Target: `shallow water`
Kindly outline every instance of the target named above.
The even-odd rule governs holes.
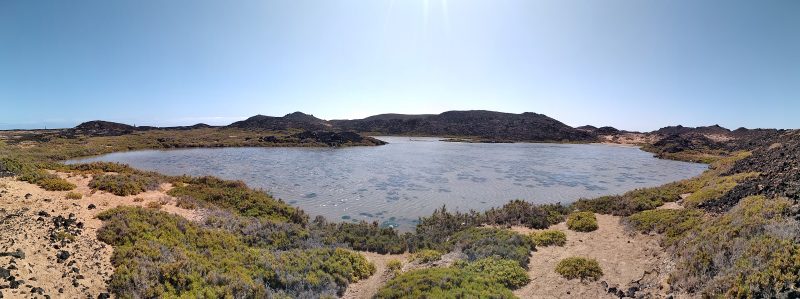
[[[621,193],[637,188],[655,186],[697,175],[706,169],[707,165],[656,159],[651,154],[635,148],[592,144],[480,144],[441,142],[436,138],[378,137],[390,144],[376,147],[326,148],[234,148],[155,150],[115,153],[96,157],[67,161],[71,163],[80,162],[104,161],[125,163],[137,168],[173,175],[212,175],[227,179],[243,180],[252,187],[261,188],[293,205],[299,206],[311,215],[322,215],[331,220],[357,221],[361,220],[374,221],[406,229],[414,225],[418,217],[428,215],[435,209],[442,206],[463,211],[471,209],[482,210],[502,205],[515,198],[537,203],[573,202],[578,199]]]

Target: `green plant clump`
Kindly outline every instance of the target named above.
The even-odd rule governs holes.
[[[396,259],[392,259],[387,262],[387,269],[386,271],[393,277],[398,275],[402,273],[402,269],[403,265],[401,261]]]
[[[330,245],[342,244],[350,247],[356,250],[369,251],[384,254],[388,253],[397,254],[405,252],[407,247],[406,241],[395,229],[388,227],[381,227],[377,222],[369,223],[365,222],[351,223],[329,223],[322,217],[316,217],[310,226],[311,231],[315,238],[321,240],[323,244]]]
[[[76,192],[68,192],[65,196],[66,199],[71,199],[75,200],[80,199],[84,196],[80,193]]]
[[[144,175],[126,173],[124,174],[101,174],[95,175],[89,184],[89,187],[105,191],[118,196],[123,196],[134,195],[151,190],[156,190],[160,184],[159,180],[153,177]]]
[[[530,235],[532,240],[535,245],[543,247],[548,246],[565,246],[567,238],[565,233],[561,231],[555,230],[545,230],[538,232],[534,232]]]
[[[669,209],[660,209],[639,212],[624,219],[626,226],[638,232],[647,233],[654,232],[665,235],[662,241],[663,246],[668,247],[676,244],[683,237],[685,233],[697,227],[701,223],[703,212],[695,209],[683,209],[679,210]]]
[[[414,253],[411,259],[414,261],[417,261],[421,263],[427,263],[437,261],[442,258],[442,253],[438,251],[434,250],[427,249],[423,249]]]
[[[562,260],[556,265],[555,271],[559,274],[568,279],[577,279],[594,281],[602,277],[603,273],[599,263],[594,259],[579,257],[570,257]]]
[[[532,241],[526,236],[505,229],[491,228],[472,228],[453,235],[449,243],[451,250],[459,250],[466,255],[468,261],[473,261],[489,257],[493,257],[512,260],[517,262],[519,266],[527,269],[530,253],[535,247]]]
[[[506,204],[500,208],[493,208],[485,212],[485,224],[510,226],[517,225],[535,229],[543,229],[560,222],[564,220],[564,215],[569,214],[570,208],[557,204],[536,205],[522,200],[513,200]]]
[[[445,299],[468,298],[495,298],[499,299],[516,298],[510,290],[496,280],[484,275],[456,267],[449,267],[445,268],[431,268],[406,272],[392,279],[378,291],[375,297],[380,299],[405,298],[441,298]]]
[[[568,216],[567,222],[567,226],[570,230],[582,232],[590,232],[598,229],[597,220],[593,212],[574,212]]]
[[[469,272],[483,275],[500,283],[510,289],[516,289],[529,283],[530,279],[527,274],[527,271],[519,265],[516,261],[504,259],[499,259],[495,257],[490,257],[488,258],[481,259],[468,263],[459,263],[458,266]]]

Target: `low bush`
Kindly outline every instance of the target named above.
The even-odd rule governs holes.
[[[111,260],[116,269],[109,283],[109,289],[121,298],[188,297],[223,298],[320,297],[341,296],[348,284],[367,277],[374,273],[375,267],[358,253],[339,248],[326,248],[301,250],[277,251],[249,246],[237,235],[226,230],[204,228],[183,218],[163,212],[131,207],[119,207],[100,213],[97,217],[105,222],[98,232],[98,239],[115,247]]]
[[[76,192],[68,192],[65,196],[66,199],[69,199],[76,200],[80,199],[84,196],[80,193]]]
[[[448,251],[447,242],[453,234],[471,228],[479,226],[484,222],[482,214],[474,211],[467,213],[462,213],[457,211],[453,213],[447,211],[444,205],[441,209],[437,209],[429,217],[420,217],[419,222],[415,229],[415,233],[408,239],[408,243],[409,248],[412,252],[418,250],[428,248],[443,251]]]
[[[493,208],[485,212],[485,224],[511,226],[517,225],[535,229],[543,229],[560,222],[564,220],[564,215],[568,214],[570,209],[560,204],[553,204],[539,205],[533,204],[520,200],[514,200],[499,208]]]
[[[393,277],[398,275],[402,273],[402,267],[403,265],[401,261],[396,259],[392,259],[387,262],[387,267],[386,272]]]
[[[161,202],[157,201],[151,201],[146,204],[145,205],[146,208],[150,209],[159,210],[163,206]]]
[[[176,199],[176,206],[180,208],[192,210],[196,209],[200,206],[197,201],[187,197],[181,197]]]
[[[572,257],[561,260],[556,266],[555,271],[559,274],[568,279],[572,279],[589,280],[593,281],[599,279],[603,274],[602,270],[598,262],[594,259],[579,257]]]
[[[526,236],[505,229],[489,228],[472,228],[461,232],[456,233],[448,243],[451,250],[459,250],[466,255],[468,261],[473,261],[489,257],[494,257],[516,261],[522,267],[527,269],[530,253],[534,248],[533,242]]]
[[[796,240],[800,240],[800,227],[792,201],[782,198],[772,199],[761,196],[752,196],[743,199],[727,213],[705,222],[687,233],[679,241],[681,245],[675,247],[678,258],[675,271],[671,275],[672,284],[677,287],[713,297],[717,296],[733,298],[784,298],[797,296],[800,285],[800,246]]]
[[[308,221],[308,217],[303,211],[288,205],[282,201],[275,199],[264,192],[250,189],[246,184],[240,181],[229,181],[207,176],[198,178],[180,177],[182,184],[178,184],[167,193],[172,196],[178,198],[184,197],[213,204],[223,208],[235,210],[241,215],[268,219],[281,222],[291,222],[305,225]]]
[[[206,212],[204,219],[203,226],[207,228],[220,229],[239,235],[244,242],[250,246],[278,250],[285,250],[296,249],[306,247],[312,247],[309,230],[298,224],[283,222],[276,222],[263,218],[241,216],[226,210],[221,210],[217,209]]]
[[[411,259],[412,261],[416,261],[422,263],[427,263],[436,261],[440,260],[443,254],[440,252],[435,250],[425,249],[423,250],[418,251],[412,255]]]
[[[567,226],[570,230],[582,232],[590,232],[598,229],[597,220],[593,212],[574,212],[568,216],[567,221]]]
[[[51,176],[49,177],[43,178],[39,180],[35,181],[35,184],[46,190],[51,191],[67,191],[75,189],[76,185],[56,176]]]
[[[353,223],[344,222],[340,223],[329,223],[322,217],[317,217],[309,227],[314,238],[327,245],[341,245],[349,247],[356,250],[369,251],[384,254],[388,253],[397,254],[405,252],[407,247],[406,241],[395,229],[388,227],[380,227],[377,222],[369,223],[365,222]]]
[[[380,299],[405,298],[441,298],[445,299],[468,298],[495,298],[499,299],[516,298],[510,290],[496,280],[484,275],[456,267],[449,267],[445,268],[431,268],[406,272],[391,279],[379,290],[375,297]]]
[[[160,183],[157,178],[149,176],[137,174],[98,174],[93,177],[89,184],[90,188],[96,189],[108,192],[118,196],[123,196],[134,195],[151,190],[156,190]]]
[[[697,227],[702,220],[703,212],[695,209],[683,209],[679,210],[669,209],[662,209],[658,210],[653,210],[643,211],[624,218],[624,222],[627,227],[638,232],[647,233],[653,232],[663,234],[662,245],[666,247],[674,245],[683,237],[685,233]]]
[[[525,269],[519,266],[519,265],[516,261],[503,259],[499,259],[495,257],[491,257],[487,258],[481,259],[468,263],[460,263],[456,265],[466,271],[485,276],[503,285],[508,288],[513,290],[528,284],[530,280]]]
[[[534,232],[530,235],[533,242],[536,246],[544,247],[547,246],[565,246],[567,238],[565,233],[561,231],[555,230],[543,230],[545,231]]]

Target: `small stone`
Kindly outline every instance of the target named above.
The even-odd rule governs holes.
[[[4,279],[10,276],[10,270],[6,269],[2,267],[0,267],[0,278],[4,278]]]
[[[28,193],[24,195],[25,199],[29,199],[32,195],[33,194]]]
[[[62,250],[60,250],[57,254],[56,256],[58,260],[59,264],[70,257],[70,253],[66,251]]]
[[[89,204],[87,208],[90,210],[94,209],[97,207],[93,204]]]

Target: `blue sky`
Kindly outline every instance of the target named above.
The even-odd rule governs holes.
[[[256,114],[281,115],[299,110],[325,119],[358,118],[381,113],[437,113],[449,110],[483,109],[517,113],[529,111],[547,114],[570,125],[608,125],[631,130],[650,130],[673,124],[800,128],[800,1],[622,0],[601,1],[551,0],[372,0],[350,1],[329,0],[237,1],[197,0],[145,1],[58,1],[0,0],[0,128],[68,127],[87,120],[100,119],[145,125],[224,124]]]

